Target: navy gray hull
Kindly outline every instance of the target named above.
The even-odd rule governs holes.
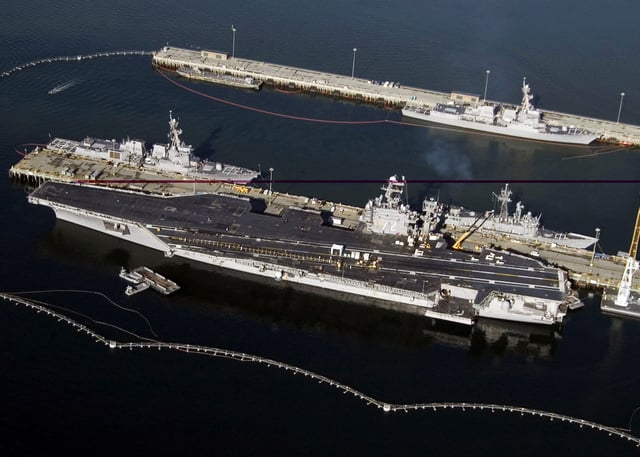
[[[276,207],[268,199],[215,194],[204,194],[164,197],[94,186],[47,182],[29,195],[30,203],[51,207],[61,219],[164,252],[168,256],[177,256],[286,283],[334,292],[388,308],[471,326],[479,316],[549,325],[561,323],[567,311],[566,303],[572,294],[564,271],[512,253],[503,253],[503,261],[477,260],[462,252],[450,250],[441,238],[429,232],[421,216],[393,199],[402,191],[401,180],[390,179],[383,195],[369,202],[368,207],[359,209],[359,223],[348,224],[339,217],[339,209],[316,210],[301,204]],[[490,305],[494,299],[503,301],[497,314]],[[384,218],[398,218],[401,223],[394,225],[384,223]],[[511,313],[504,303],[513,304]]]
[[[523,80],[522,89],[523,97],[521,105],[517,107],[512,107],[493,104],[460,104],[455,101],[448,103],[439,103],[431,107],[408,104],[402,109],[402,114],[407,117],[458,128],[511,137],[545,142],[587,145],[600,138],[600,134],[592,132],[570,125],[551,125],[542,121],[542,113],[534,108],[531,102],[533,98],[528,84]]]

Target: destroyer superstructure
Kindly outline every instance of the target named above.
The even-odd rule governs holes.
[[[481,104],[460,104],[453,101],[449,103],[438,103],[432,107],[407,104],[402,110],[403,116],[465,129],[475,130],[493,134],[547,142],[587,145],[598,139],[602,135],[571,125],[553,125],[543,122],[541,112],[535,108],[531,102],[533,97],[529,86],[523,78],[522,88],[522,100],[520,106],[505,106],[501,104],[489,104],[485,102]]]
[[[499,204],[500,208],[497,214],[491,210],[487,212],[479,212],[459,207],[450,207],[445,216],[445,225],[463,230],[471,228],[480,221],[476,231],[507,236],[514,239],[521,239],[529,242],[552,243],[562,246],[585,249],[594,244],[598,240],[593,237],[570,232],[566,233],[546,229],[540,224],[541,215],[535,216],[530,212],[524,212],[524,205],[518,200],[514,213],[509,213],[512,191],[506,183],[499,195],[493,194]]]
[[[248,188],[244,195],[203,194],[162,197],[104,187],[47,182],[29,196],[30,203],[52,207],[58,218],[161,251],[170,256],[178,256],[219,267],[302,287],[351,300],[471,326],[477,317],[484,299],[492,293],[503,293],[548,312],[543,320],[531,318],[528,322],[551,325],[561,323],[567,310],[565,303],[572,296],[565,272],[514,254],[506,254],[503,262],[484,260],[475,263],[466,253],[449,250],[446,243],[427,230],[423,218],[398,200],[392,200],[390,206],[380,201],[369,209],[349,207],[296,196],[265,193],[256,188]],[[387,184],[385,194],[395,198],[402,194],[404,182],[393,176]],[[371,225],[368,220],[389,222]],[[403,223],[393,226],[394,216]],[[498,317],[508,320],[509,312]],[[366,215],[373,210],[373,219]],[[386,210],[377,215],[378,208]]]
[[[52,139],[45,149],[56,152],[96,160],[103,160],[113,164],[133,167],[152,172],[168,172],[181,175],[195,179],[250,182],[259,175],[257,171],[220,162],[212,162],[198,158],[194,153],[194,148],[181,139],[182,131],[177,120],[169,111],[169,124],[168,143],[155,143],[148,150],[144,141],[129,138],[119,141],[112,139],[99,139],[88,137],[81,141],[58,138]],[[74,175],[76,170],[70,168],[64,170],[63,174]],[[100,178],[97,173],[83,178],[95,180]]]

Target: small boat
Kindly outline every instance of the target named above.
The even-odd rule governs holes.
[[[48,94],[52,95],[63,91],[78,84],[80,81],[74,79],[58,85],[48,91]]]
[[[165,295],[167,295],[181,288],[175,282],[165,277],[145,266],[141,266],[134,269],[132,273],[140,274],[143,278],[143,282],[155,290]]]
[[[159,274],[145,266],[140,266],[128,272],[123,266],[121,269],[119,275],[120,277],[130,283],[125,292],[128,295],[132,295],[150,287],[159,292],[166,295],[167,295],[181,288],[175,282]]]
[[[120,278],[124,279],[132,284],[136,285],[142,283],[144,278],[140,273],[133,271],[128,272],[123,266],[120,271],[119,276]]]
[[[142,282],[135,285],[128,285],[125,290],[125,294],[128,296],[131,296],[145,290],[149,288],[150,286],[147,282]]]

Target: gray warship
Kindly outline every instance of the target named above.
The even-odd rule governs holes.
[[[519,200],[516,204],[516,209],[512,215],[509,210],[512,192],[507,183],[498,194],[493,194],[500,206],[498,215],[492,211],[480,212],[454,206],[450,207],[445,217],[445,225],[465,230],[471,228],[482,218],[482,224],[478,226],[477,231],[507,236],[529,242],[552,244],[574,248],[585,249],[597,242],[597,238],[572,232],[565,233],[543,228],[540,221],[541,215],[534,216],[531,212],[524,212],[524,205]]]
[[[503,106],[499,104],[489,104],[485,103],[478,105],[460,104],[454,101],[447,103],[439,103],[432,107],[418,106],[409,103],[402,110],[402,114],[407,117],[469,130],[523,139],[555,143],[587,145],[600,138],[600,134],[570,125],[551,125],[542,121],[542,113],[534,107],[531,102],[533,98],[529,85],[524,78],[521,86],[522,94],[522,101],[520,106]]]
[[[122,165],[139,168],[156,173],[178,173],[188,178],[216,181],[249,182],[259,176],[259,172],[254,170],[220,162],[213,162],[201,159],[195,156],[193,147],[182,140],[182,131],[177,120],[169,111],[169,124],[168,143],[154,143],[149,150],[144,141],[129,138],[119,141],[86,137],[83,141],[55,138],[44,148],[57,152],[98,161],[102,160],[110,162],[115,165]],[[94,180],[98,176],[91,176]]]

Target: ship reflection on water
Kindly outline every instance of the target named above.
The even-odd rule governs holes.
[[[507,354],[515,354],[532,358],[542,358],[547,359],[552,357],[560,337],[555,330],[547,326],[543,326],[503,321],[495,321],[480,319],[475,326],[470,347],[472,355],[488,352],[496,356],[503,356]]]
[[[423,328],[423,334],[425,339],[437,344],[468,350],[468,354],[473,358],[488,356],[500,358],[510,355],[515,355],[527,358],[535,358],[548,359],[552,358],[557,344],[561,336],[553,329],[548,326],[544,326],[480,318],[472,328],[464,335],[451,328]]]

